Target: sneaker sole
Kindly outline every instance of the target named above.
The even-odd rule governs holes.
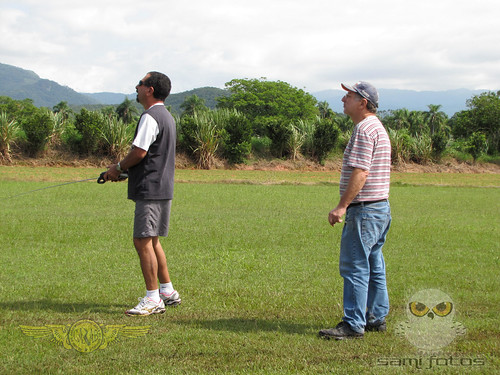
[[[179,300],[170,300],[166,301],[164,300],[165,307],[166,306],[174,307],[177,306],[181,304],[181,299],[177,299]]]
[[[151,312],[146,313],[142,314],[130,313],[127,311],[125,311],[125,315],[130,316],[147,316],[155,314],[161,314],[165,313],[165,309],[163,308],[161,309],[156,309]]]

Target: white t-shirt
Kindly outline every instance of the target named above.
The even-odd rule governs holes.
[[[143,114],[139,122],[137,134],[133,142],[133,145],[146,151],[148,151],[150,146],[156,139],[159,132],[159,128],[158,124],[154,118],[148,114]],[[162,105],[161,103],[154,105]]]

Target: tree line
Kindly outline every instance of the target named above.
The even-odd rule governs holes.
[[[269,81],[263,79],[235,79],[225,84],[230,95],[218,98],[216,109],[207,108],[203,99],[195,95],[187,97],[181,105],[181,113],[173,113],[177,127],[177,148],[191,157],[200,168],[210,169],[218,157],[234,164],[243,163],[253,157],[277,158],[294,160],[307,158],[323,164],[332,153],[341,153],[349,141],[354,125],[348,116],[333,112],[327,102],[319,102],[310,94],[281,81]],[[104,156],[117,160],[128,151],[140,113],[135,103],[127,98],[118,106],[107,106],[98,110],[81,109],[75,113],[66,102],[61,102],[52,108],[36,108],[30,99],[14,100],[8,97],[0,97],[0,158],[9,163],[16,152],[36,157],[50,148],[59,148],[84,157],[89,155]],[[450,118],[440,110],[440,105],[430,104],[427,111],[411,111],[405,108],[377,113],[387,129],[392,143],[392,159],[395,164],[413,162],[424,164],[438,161],[446,154],[463,160],[483,158],[487,161],[497,160],[500,143],[500,92],[484,92],[467,100],[467,110],[456,113]]]

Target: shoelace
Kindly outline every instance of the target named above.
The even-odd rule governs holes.
[[[147,303],[147,297],[142,297],[144,298],[138,298],[139,302],[139,304],[135,307],[138,308],[139,308],[146,305]]]

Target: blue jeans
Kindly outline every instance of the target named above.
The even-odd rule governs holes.
[[[383,322],[389,311],[389,301],[386,283],[385,265],[382,250],[391,221],[391,214],[389,201],[363,204],[349,207],[346,213],[341,242],[339,268],[344,281],[343,299],[344,313],[343,320],[355,331],[363,333],[366,323],[375,324]]]

